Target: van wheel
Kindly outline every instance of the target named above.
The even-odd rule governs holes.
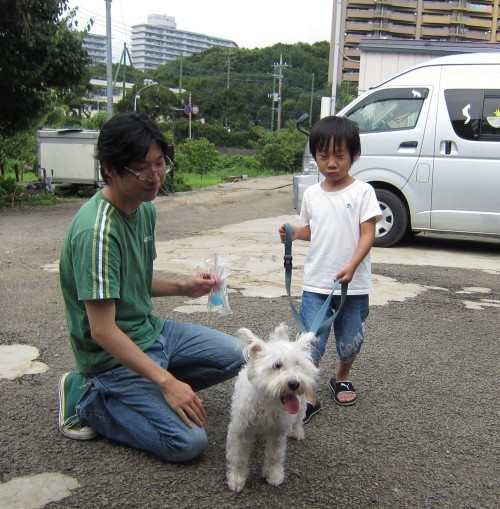
[[[405,206],[400,198],[392,192],[382,189],[377,189],[376,194],[383,216],[381,220],[376,225],[376,234],[374,246],[379,247],[389,247],[400,241],[406,233],[408,226],[408,214]]]

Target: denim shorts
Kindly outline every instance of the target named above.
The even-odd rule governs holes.
[[[365,332],[364,323],[369,313],[369,295],[348,295],[341,310],[333,323],[337,354],[340,361],[347,363],[352,361],[359,352],[364,341]],[[302,295],[302,301],[300,311],[301,318],[305,326],[309,329],[322,305],[329,295],[327,295],[304,291]],[[318,337],[312,352],[314,362],[318,364],[325,352],[331,329],[331,326]],[[340,303],[340,295],[332,298],[332,306],[326,314],[325,319],[329,318],[338,307]]]
[[[190,429],[167,403],[159,387],[154,383],[123,366],[118,366],[109,371],[88,376],[90,388],[82,398],[76,408],[78,417],[90,426],[99,434],[122,444],[157,455],[169,462],[181,462],[188,461],[202,454],[207,446],[206,430],[193,424]],[[145,351],[146,355],[180,380],[190,385],[194,391],[202,390],[236,376],[244,362],[241,344],[236,338],[212,329],[188,323],[166,321],[162,331],[155,343]]]

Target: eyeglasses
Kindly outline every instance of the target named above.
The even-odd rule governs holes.
[[[173,170],[174,166],[173,162],[168,156],[164,156],[164,158],[161,162],[156,169],[151,168],[147,168],[139,170],[135,170],[125,166],[123,168],[133,175],[137,180],[142,181],[148,181],[153,179],[155,175],[162,177]]]

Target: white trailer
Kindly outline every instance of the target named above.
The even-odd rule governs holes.
[[[103,184],[99,169],[99,164],[96,158],[96,147],[99,131],[93,130],[59,129],[42,129],[37,131],[38,159],[38,175],[41,181],[51,184],[61,184],[65,183],[97,186]]]

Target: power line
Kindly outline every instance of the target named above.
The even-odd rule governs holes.
[[[76,9],[76,18],[81,25],[86,25],[92,18],[93,24],[89,33],[94,33],[102,35],[106,34],[105,2],[103,0],[103,14],[93,11],[74,2],[68,2],[70,7]],[[113,54],[115,56],[121,53],[124,41],[130,43],[131,39],[131,32],[129,27],[123,23],[118,22],[111,20],[111,27]]]

